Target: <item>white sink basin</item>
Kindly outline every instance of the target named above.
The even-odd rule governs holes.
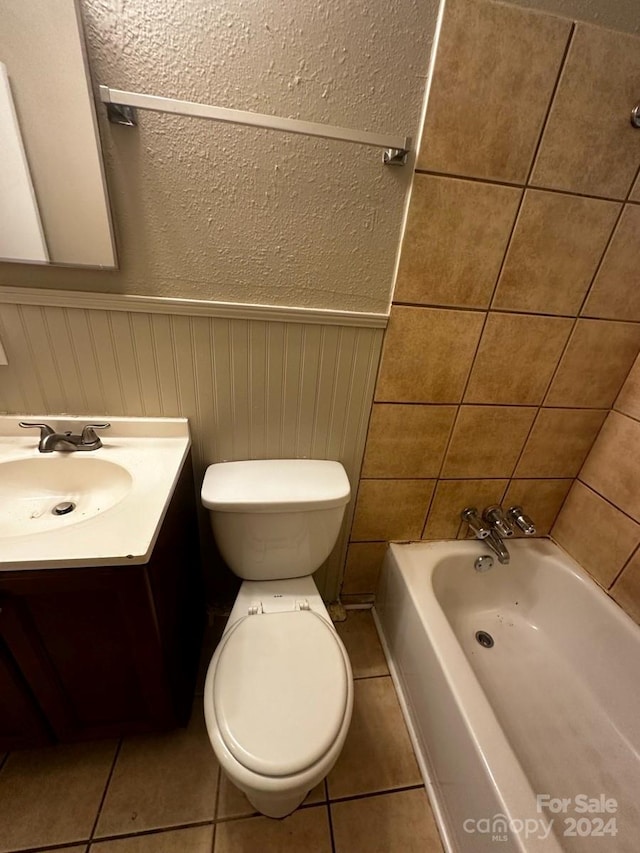
[[[63,454],[39,454],[41,458],[16,459],[0,463],[0,538],[22,535],[31,535],[79,523],[111,508],[131,491],[134,482],[131,474],[121,465],[91,456],[86,452]]]
[[[37,433],[19,428],[18,424],[24,417],[0,415],[0,570],[58,566],[144,563],[148,560],[190,445],[188,422],[184,419],[86,417],[74,418],[40,416],[25,419],[49,423],[56,432],[80,432],[83,425],[97,420],[111,422],[111,428],[101,433],[103,447],[92,451],[39,453]]]

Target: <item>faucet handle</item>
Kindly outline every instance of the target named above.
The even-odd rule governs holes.
[[[97,443],[98,447],[102,445],[101,441],[95,433],[95,429],[105,429],[110,427],[111,423],[95,423],[93,424],[86,424],[83,428],[81,434],[81,444],[90,444]]]
[[[532,519],[525,514],[521,506],[512,506],[507,510],[506,515],[507,518],[510,523],[516,526],[526,535],[535,535],[536,529]]]
[[[513,536],[514,532],[510,525],[509,520],[504,517],[501,507],[498,505],[493,505],[486,508],[483,513],[482,517],[485,522],[502,537],[505,538]]]
[[[54,434],[54,430],[47,424],[43,423],[25,422],[19,422],[19,426],[23,428],[40,428],[40,440],[41,442],[47,437]]]
[[[484,526],[476,508],[468,507],[461,512],[461,519],[468,524],[469,527],[477,539],[485,539],[490,535],[491,531],[489,528]]]

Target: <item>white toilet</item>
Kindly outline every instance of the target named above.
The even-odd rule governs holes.
[[[351,719],[353,700],[352,674],[349,659],[311,576],[332,551],[351,492],[345,470],[338,462],[311,460],[260,460],[214,464],[207,469],[202,488],[202,503],[209,509],[214,535],[222,556],[235,574],[244,579],[221,640],[209,665],[204,692],[205,720],[213,749],[225,773],[261,813],[275,818],[286,816],[302,803],[308,792],[328,774],[341,752]]]

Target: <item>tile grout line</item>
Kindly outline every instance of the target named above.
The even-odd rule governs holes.
[[[467,402],[463,403],[443,402],[405,401],[384,400],[377,402],[377,405],[398,406],[420,406],[439,407],[443,408],[447,407],[454,408],[464,404],[465,407],[518,408],[535,408],[539,406],[535,404],[523,403],[489,403]],[[604,406],[566,405],[547,405],[541,404],[539,407],[550,410],[610,411],[611,407]],[[377,479],[374,477],[365,477],[362,479]],[[629,414],[629,417],[639,418]],[[423,479],[431,479],[427,477]]]
[[[623,417],[626,417],[635,422],[640,424],[640,415],[633,415],[616,408],[612,407],[609,411],[619,415]],[[633,365],[632,368],[633,370]]]
[[[416,784],[400,786],[396,788],[389,788],[357,794],[347,795],[333,798],[327,801],[331,804],[349,802],[367,799],[375,797],[415,790],[420,789],[425,789],[424,783],[416,783]]]
[[[470,362],[469,369],[445,449],[438,475],[429,503],[422,528],[421,539],[423,539],[439,482],[442,478],[447,456],[450,449],[452,440],[460,415],[461,408],[465,403],[465,398],[482,343],[483,338],[492,309],[492,305],[513,239],[517,226],[524,201],[527,185],[532,173],[549,115],[556,93],[561,75],[572,38],[575,26],[573,24],[567,41],[556,80],[538,136],[537,140],[531,159],[525,184],[520,187],[521,192],[514,217],[494,283],[487,307],[484,311],[484,318],[473,357]],[[457,537],[459,537],[463,526],[463,521],[458,526]],[[513,476],[509,476],[507,485],[503,494],[503,498]]]
[[[623,199],[616,197],[600,195],[569,189],[547,186],[530,182],[524,183],[515,181],[511,182],[489,177],[481,177],[454,172],[446,172],[420,168],[414,170],[418,174],[440,178],[465,181],[515,189],[530,189],[541,192],[572,196],[599,201],[621,203]],[[640,204],[640,203],[629,198],[628,202],[632,204]]]
[[[494,307],[490,303],[485,307],[474,307],[451,303],[435,303],[398,300],[393,302],[393,306],[436,311],[453,311],[471,314],[482,314],[488,311],[497,314],[507,314],[526,317],[542,317],[556,319],[572,319],[580,318],[628,325],[631,324],[636,325],[640,324],[640,320],[586,315],[580,315],[579,311],[584,304],[582,300],[577,313],[551,313],[537,310],[531,311],[515,308]],[[616,228],[618,218],[612,225],[612,232]],[[618,202],[623,208],[626,202]],[[606,241],[604,252],[607,246],[610,238]],[[591,280],[587,290],[587,295],[591,285]],[[494,295],[492,291],[491,300]]]
[[[561,60],[553,89],[550,96],[545,115],[541,123],[536,144],[532,153],[525,183],[520,185],[521,193],[510,231],[488,303],[478,341],[455,417],[423,526],[421,538],[424,537],[438,484],[441,479],[455,428],[457,424],[478,356],[482,341],[491,313],[517,313],[496,311],[492,306],[514,237],[524,203],[526,193],[542,141],[550,113],[557,91],[576,25],[572,24]],[[544,394],[538,405],[538,410],[533,418],[519,454],[509,475],[503,479],[507,480],[500,502],[502,504],[510,487],[514,474],[532,430],[544,398]],[[455,539],[460,538],[465,523],[460,520]],[[526,315],[530,312],[521,312]]]
[[[579,476],[574,479],[586,488],[590,490],[602,499],[610,506],[615,509],[627,518],[635,523],[640,528],[640,522],[629,513],[621,508],[610,499],[608,498],[597,489],[583,480]]]
[[[620,204],[620,209],[617,216],[608,239],[604,248],[599,262],[594,272],[589,286],[580,306],[578,313],[578,317],[583,317],[582,313],[594,286],[597,277],[603,264],[609,248],[612,242],[620,221],[628,203],[636,182],[640,173],[640,165],[639,165],[628,189],[627,192],[622,200],[618,200]],[[619,321],[623,323],[629,321]]]
[[[214,819],[212,832],[211,853],[214,853],[215,849],[217,832],[217,828],[218,812],[220,804],[220,798],[222,783],[222,769],[220,765],[218,768],[216,793],[214,807]]]
[[[536,144],[533,151],[515,223],[508,242],[496,284],[490,300],[491,307],[495,299],[499,283],[514,236],[518,221],[531,180],[540,151],[553,106],[561,81],[575,32],[575,22],[573,22],[569,32],[554,84],[540,128]],[[541,409],[571,335],[570,330],[551,377],[537,404],[537,409],[516,459],[501,499],[500,505],[504,502],[513,481],[518,467],[533,432],[534,427],[540,415]]]
[[[137,831],[103,836],[91,840],[89,843],[93,845],[101,843],[169,833],[175,831],[209,826],[213,826],[215,821],[211,819],[208,820],[196,821],[174,824],[167,826],[142,829]],[[41,849],[45,852],[43,847],[32,850],[20,851],[20,853],[40,853]],[[79,842],[68,842],[61,846],[65,847]],[[49,853],[49,850],[53,851],[57,848],[46,848],[46,853]],[[228,820],[241,819],[239,818],[231,818]]]
[[[325,796],[325,802],[329,827],[330,841],[332,853],[336,853],[336,848],[333,824],[329,794],[327,777],[325,777],[323,781]]]
[[[451,443],[456,424],[457,423],[462,403],[458,403],[451,423],[437,475],[435,478],[427,478],[434,480],[434,484],[427,506],[421,530],[420,539],[421,541],[424,537],[429,518],[435,499],[445,462]],[[475,351],[479,346],[480,337]]]
[[[640,552],[640,542],[632,551],[630,555],[614,578],[606,589],[607,593],[611,593],[610,592],[627,568],[631,562]],[[623,607],[623,609],[626,613],[626,608]]]
[[[111,765],[105,784],[102,796],[99,804],[98,809],[89,837],[89,849],[94,839],[94,835],[97,828],[107,794],[123,744],[124,739],[121,737],[118,742]]]
[[[79,840],[62,842],[58,842],[53,845],[39,845],[38,847],[20,848],[17,850],[7,851],[7,853],[56,853],[56,851],[65,850],[71,847],[81,847],[85,845],[86,849],[85,853],[89,852],[90,841],[87,839],[81,839]]]
[[[389,678],[391,673],[387,672],[388,673],[383,673],[375,675],[361,676],[354,676],[353,679],[355,681],[366,680],[370,680],[384,678]]]

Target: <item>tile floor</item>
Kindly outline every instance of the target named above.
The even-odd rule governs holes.
[[[189,728],[165,734],[130,737],[121,740],[59,746],[0,755],[0,853],[27,851],[34,853],[55,849],[57,853],[291,853],[442,853],[442,848],[370,612],[350,610],[347,621],[337,626],[351,657],[355,679],[355,707],[350,732],[339,761],[327,779],[310,793],[303,807],[280,822],[257,816],[245,797],[222,776],[207,738],[200,703],[197,699]],[[203,649],[203,674],[216,638],[213,630]]]

